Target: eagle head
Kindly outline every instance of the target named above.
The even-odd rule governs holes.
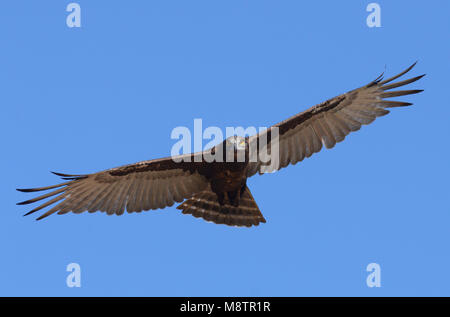
[[[226,142],[227,148],[231,149],[232,148],[236,151],[245,151],[247,143],[245,138],[244,137],[235,135],[236,136],[232,136],[226,139]]]

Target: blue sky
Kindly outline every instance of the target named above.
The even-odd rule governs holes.
[[[65,7],[71,1],[7,1],[2,2],[0,13],[0,88],[2,151],[0,246],[0,295],[81,296],[424,296],[450,295],[450,252],[449,148],[446,139],[450,134],[448,97],[450,6],[449,1],[378,1],[381,7],[381,28],[368,28],[366,22],[368,1],[127,1],[80,1],[82,28],[67,28]],[[60,180],[48,172],[89,173],[133,162],[169,155],[174,141],[169,136],[175,126],[193,127],[193,119],[202,117],[204,126],[269,126],[326,99],[369,82],[386,69],[387,76],[399,72],[418,59],[419,63],[409,77],[427,73],[425,78],[410,86],[426,92],[401,99],[415,103],[413,107],[398,109],[348,137],[343,143],[272,175],[256,176],[247,182],[268,223],[249,229],[215,225],[180,213],[175,207],[143,213],[108,217],[104,213],[56,216],[37,222],[31,217],[21,217],[29,209],[15,204],[32,196],[16,192],[15,188],[51,185]],[[81,288],[66,287],[66,266],[73,261],[81,266]],[[366,266],[373,262],[381,266],[381,288],[368,288]]]

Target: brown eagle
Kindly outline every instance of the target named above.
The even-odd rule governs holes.
[[[18,203],[20,205],[33,203],[53,196],[53,198],[33,209],[25,215],[53,206],[36,220],[42,219],[54,213],[63,214],[70,212],[77,213],[102,211],[110,215],[136,212],[167,207],[185,200],[178,208],[185,214],[190,214],[218,224],[249,227],[266,221],[260,211],[247,185],[247,179],[257,173],[271,172],[296,163],[321,150],[323,146],[330,149],[338,142],[343,141],[350,132],[359,130],[361,126],[373,122],[375,118],[390,113],[386,108],[409,106],[411,103],[383,99],[419,93],[423,90],[391,90],[418,81],[423,75],[391,83],[414,67],[415,63],[401,73],[383,81],[383,74],[369,84],[330,99],[273,126],[266,130],[250,137],[232,136],[215,147],[202,152],[140,162],[86,175],[73,175],[54,173],[67,181],[56,185],[30,189],[17,189],[22,192],[53,191],[32,199]],[[277,163],[261,159],[259,154],[263,152],[272,154],[273,131],[277,131]],[[207,154],[224,159],[205,160]],[[263,136],[267,142],[261,142]]]

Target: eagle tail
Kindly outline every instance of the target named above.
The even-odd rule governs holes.
[[[266,222],[255,201],[248,187],[247,186],[240,198],[239,206],[235,206],[231,205],[227,202],[222,205],[219,204],[217,196],[214,192],[209,189],[196,193],[190,198],[178,206],[177,209],[181,209],[183,214],[191,214],[195,217],[200,218],[219,224],[224,224],[232,226],[244,226],[249,227],[258,225]]]

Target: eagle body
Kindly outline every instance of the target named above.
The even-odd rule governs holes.
[[[247,175],[247,171],[249,160],[249,153],[248,140],[242,137],[236,136],[232,136],[214,148],[215,153],[219,147],[224,154],[221,161],[211,165],[210,182],[212,191],[216,194],[221,205],[224,205],[224,199],[228,198],[228,201],[235,206],[239,206],[239,197],[246,185]],[[237,146],[238,142],[242,142],[244,144],[240,150]]]
[[[50,186],[18,190],[24,192],[51,191],[34,198],[17,204],[23,205],[41,201],[41,204],[27,213],[28,215],[48,207],[50,208],[36,219],[40,220],[55,213],[60,214],[104,211],[108,215],[118,215],[168,207],[176,203],[182,203],[176,207],[184,213],[219,224],[250,227],[266,222],[247,185],[247,179],[257,174],[272,172],[300,162],[325,148],[332,148],[352,132],[359,130],[361,126],[370,124],[377,118],[388,114],[390,108],[407,107],[413,103],[386,99],[419,93],[423,90],[392,90],[412,83],[423,77],[422,75],[398,81],[394,81],[410,71],[416,63],[389,79],[383,79],[383,75],[363,86],[340,95],[318,104],[283,121],[255,135],[246,137],[234,136],[227,139],[218,145],[202,152],[187,154],[140,162],[114,168],[91,174],[77,175],[54,173],[64,179],[63,183]],[[277,160],[264,160],[262,153],[276,154]],[[271,137],[276,134],[276,143]],[[253,152],[248,149],[255,149],[256,157]],[[262,138],[268,142],[260,142]]]
[[[246,180],[245,169],[237,170],[233,170],[229,169],[226,165],[231,163],[223,163],[222,169],[215,171],[211,180],[211,189],[219,196],[219,201],[223,204],[224,197],[226,194],[231,202],[237,194],[237,193],[242,191],[242,188],[246,186]]]
[[[222,153],[221,160],[213,162],[198,170],[208,181],[207,189],[195,194],[189,199],[177,207],[185,214],[191,214],[196,217],[200,217],[206,220],[221,224],[244,226],[248,226],[257,225],[261,222],[266,222],[246,184],[249,164],[249,148],[248,139],[237,136],[232,136],[222,143],[211,149],[212,153],[220,151]]]

